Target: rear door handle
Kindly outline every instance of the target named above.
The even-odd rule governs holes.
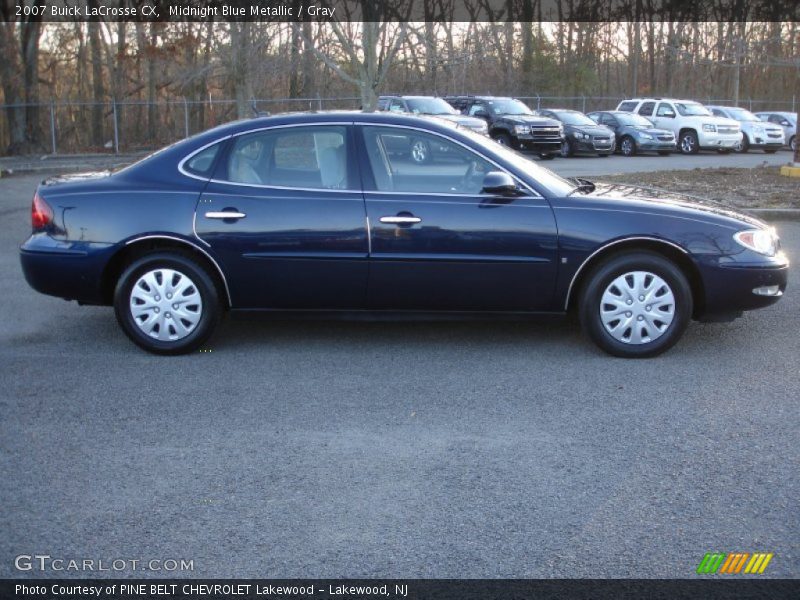
[[[419,223],[423,220],[419,217],[411,216],[385,216],[380,218],[380,222],[386,224],[407,225]]]
[[[235,211],[210,211],[205,213],[205,217],[211,219],[241,219],[246,217],[246,214],[241,212]]]

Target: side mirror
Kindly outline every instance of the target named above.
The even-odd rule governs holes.
[[[514,195],[518,193],[518,188],[512,177],[507,173],[500,171],[489,171],[484,177],[482,188],[482,192],[495,195]]]
[[[663,115],[664,117],[669,118],[675,118],[675,113],[671,111],[666,111]]]

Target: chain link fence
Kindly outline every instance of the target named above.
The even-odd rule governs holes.
[[[156,102],[136,101],[114,101],[101,103],[53,101],[49,103],[0,105],[0,153],[6,154],[10,144],[9,109],[24,110],[31,119],[28,128],[38,140],[37,145],[42,153],[53,155],[65,154],[138,152],[157,148],[237,118],[237,104],[235,100],[223,99],[211,99],[200,101],[177,99]],[[360,99],[356,97],[254,99],[250,103],[250,113],[359,109]],[[542,108],[568,108],[583,111],[613,109],[627,97],[619,96],[516,96],[535,110]],[[790,100],[740,99],[738,105],[754,111],[769,110],[796,111],[795,97]],[[701,98],[701,102],[708,104],[732,105],[733,99]]]

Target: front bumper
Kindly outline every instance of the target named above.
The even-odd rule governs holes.
[[[772,305],[779,301],[785,291],[787,285],[789,266],[787,262],[780,263],[776,261],[775,266],[725,265],[706,265],[700,267],[704,286],[705,303],[703,314],[714,314],[752,310]]]
[[[571,140],[574,152],[581,152],[607,154],[613,153],[615,144],[615,139],[611,138],[600,140],[591,139],[587,140],[583,139],[578,139],[573,137]]]
[[[698,139],[700,147],[706,149],[733,149],[742,141],[743,135],[741,132],[737,134],[722,134],[715,132],[707,132],[701,131],[698,135]]]
[[[561,147],[562,139],[560,135],[552,139],[537,139],[528,135],[517,135],[517,142],[519,149],[541,153],[555,154],[559,152]]]
[[[638,149],[641,151],[668,151],[673,152],[677,151],[677,145],[675,140],[669,142],[656,140],[645,140],[637,142]]]

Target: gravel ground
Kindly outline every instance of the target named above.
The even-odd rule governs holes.
[[[620,183],[629,183],[650,186],[711,199],[737,208],[800,208],[800,179],[780,175],[780,167],[763,166],[752,168],[701,168],[685,171],[662,171],[597,177],[598,180]]]

